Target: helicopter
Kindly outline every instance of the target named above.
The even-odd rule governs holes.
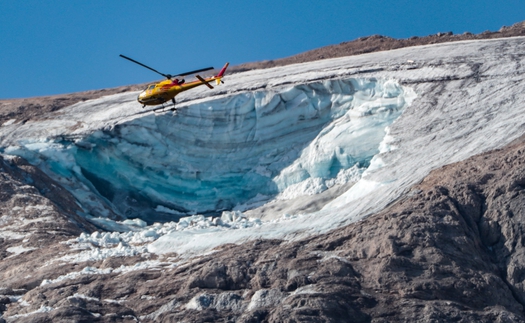
[[[203,79],[200,75],[194,75],[198,80],[186,83],[184,79],[174,78],[175,77],[183,77],[189,75],[214,69],[213,67],[209,67],[182,73],[176,75],[164,74],[148,66],[121,54],[119,56],[144,67],[167,78],[167,80],[157,83],[148,85],[139,95],[137,99],[143,106],[143,107],[162,104],[171,100],[174,107],[176,103],[175,96],[180,93],[191,89],[201,85],[205,85],[212,90],[213,86],[209,82],[215,81],[217,85],[223,84],[222,78],[229,64],[227,62],[217,75]]]

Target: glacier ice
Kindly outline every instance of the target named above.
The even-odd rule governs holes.
[[[156,115],[142,110],[135,101],[136,93],[124,93],[79,103],[48,116],[48,120],[31,120],[27,122],[11,122],[0,126],[0,141],[3,153],[21,155],[57,179],[75,195],[91,218],[116,231],[128,231],[120,234],[123,248],[108,246],[104,252],[85,252],[86,259],[133,252],[176,253],[183,255],[206,252],[224,243],[241,243],[255,238],[294,239],[325,232],[378,212],[402,196],[432,170],[505,145],[523,134],[525,130],[525,96],[523,78],[525,74],[525,37],[437,44],[239,73],[226,78],[226,86],[181,93],[178,97],[179,112]],[[292,133],[302,120],[292,110],[273,110],[267,115],[260,114],[281,92],[298,91],[312,84],[350,82],[380,82],[383,89],[376,92],[376,85],[364,91],[363,106],[385,117],[400,110],[385,113],[365,101],[403,100],[406,107],[400,116],[386,127],[379,127],[382,138],[369,152],[376,155],[360,160],[346,150],[335,150],[338,134],[346,136],[344,120],[367,122],[368,115],[362,118],[351,113],[359,111],[359,94],[352,95],[352,111],[342,106],[324,122],[314,123],[308,113],[302,117],[315,128],[303,128],[306,138]],[[179,167],[194,172],[195,185],[192,192],[197,192],[201,184],[192,165],[193,161],[203,161],[201,166],[212,165],[204,174],[228,167],[240,169],[244,166],[255,181],[243,183],[271,185],[253,196],[237,188],[242,193],[230,199],[230,204],[239,203],[230,212],[241,211],[249,216],[273,213],[274,217],[257,222],[237,214],[226,213],[223,220],[190,214],[192,210],[205,209],[214,204],[212,195],[203,195],[204,204],[182,198],[182,207],[165,200],[164,192],[143,186],[151,175],[155,180],[177,176],[168,167]],[[106,162],[119,161],[109,179],[100,178],[108,170],[92,170],[87,159],[84,171],[78,164],[80,149],[86,154],[95,149]],[[218,145],[230,132],[233,143],[245,129],[240,126],[247,121],[254,123],[252,132],[244,132],[247,138],[269,138],[251,143],[261,144],[252,148],[244,146],[227,153],[228,147]],[[144,227],[108,220],[118,214],[125,215],[128,209],[132,215],[143,211],[143,220],[165,222]],[[222,102],[240,111],[247,106],[235,106],[233,101],[242,99],[246,102],[252,99],[260,104],[254,118],[221,108],[217,103]],[[212,158],[240,156],[263,151],[268,154],[254,160],[247,158],[233,159],[233,166],[214,164],[197,153],[213,153]],[[136,179],[133,190],[120,195],[111,190],[105,193],[111,200],[98,191],[105,181],[115,185],[126,183],[125,175]],[[308,203],[322,201],[322,207],[311,213],[302,213],[296,202],[302,199]],[[356,147],[366,148],[367,135],[362,142],[357,131],[348,137],[356,139]],[[186,160],[188,164],[163,165],[159,172],[160,162],[172,159]],[[189,148],[188,153],[177,157],[181,150],[167,151],[175,143]],[[333,188],[340,194],[327,203],[323,196],[331,197]],[[284,152],[267,150],[273,144],[281,147]],[[267,167],[273,158],[281,165],[275,168]],[[148,157],[155,168],[142,167]],[[136,204],[115,206],[112,200]],[[127,194],[135,192],[146,198],[141,200]],[[276,113],[286,118],[276,125]],[[145,155],[126,159],[134,151]],[[345,169],[352,161],[348,155],[360,163]],[[222,183],[235,183],[233,174]],[[299,196],[321,191],[327,187],[327,191],[311,196]],[[287,101],[301,105],[301,97]],[[132,241],[143,241],[139,251]],[[313,101],[312,106],[322,108],[321,102]],[[148,142],[155,142],[157,146],[147,147]],[[395,98],[398,88],[404,92]],[[316,144],[333,146],[331,150]],[[366,149],[356,155],[366,156]],[[289,203],[282,209],[279,203]],[[245,211],[255,205],[260,208]],[[102,236],[102,240],[115,238]],[[231,128],[224,127],[230,121]]]
[[[90,133],[81,137],[62,134],[51,138],[25,141],[5,149],[5,153],[21,155],[41,167],[67,187],[93,216],[108,217],[108,208],[125,218],[142,218],[150,223],[161,220],[171,220],[191,214],[218,214],[257,199],[267,200],[278,195],[281,200],[307,194],[317,194],[336,184],[342,184],[349,180],[356,181],[378,151],[385,136],[385,130],[403,111],[407,105],[406,97],[414,94],[393,80],[348,78],[288,86],[264,91],[247,92],[190,105],[173,113],[143,115]]]

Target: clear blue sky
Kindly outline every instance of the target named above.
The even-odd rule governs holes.
[[[232,64],[282,58],[313,49],[373,34],[402,38],[452,31],[457,34],[467,31],[477,33],[487,30],[495,31],[501,27],[525,20],[525,0],[470,0],[412,1],[275,0],[256,1],[246,0],[209,1],[191,0],[168,1],[98,0],[87,1],[73,0],[25,0],[21,1],[3,1],[0,5],[0,99],[58,94],[147,82],[160,79],[158,75],[119,57],[121,53],[144,63],[164,73],[174,74],[209,66],[221,67],[227,60]]]

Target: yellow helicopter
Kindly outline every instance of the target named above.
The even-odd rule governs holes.
[[[135,60],[121,54],[119,56],[153,71],[167,78],[167,80],[146,86],[148,87],[140,93],[137,99],[139,103],[143,104],[143,108],[148,105],[159,105],[171,100],[175,106],[175,96],[182,92],[204,84],[212,90],[213,86],[209,82],[215,81],[217,85],[223,83],[222,78],[229,64],[227,62],[217,75],[203,79],[200,75],[195,75],[198,80],[186,83],[184,79],[172,78],[175,76],[184,76],[215,69],[213,67],[209,67],[175,75],[165,74],[161,73],[154,69]]]

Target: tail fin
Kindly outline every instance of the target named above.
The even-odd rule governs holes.
[[[217,75],[216,77],[222,77],[224,74],[226,70],[229,65],[229,63],[226,63],[224,66]]]
[[[215,77],[216,84],[219,85],[221,83],[221,79],[223,76],[226,70],[229,65],[229,63],[226,63],[222,69],[220,71]]]

